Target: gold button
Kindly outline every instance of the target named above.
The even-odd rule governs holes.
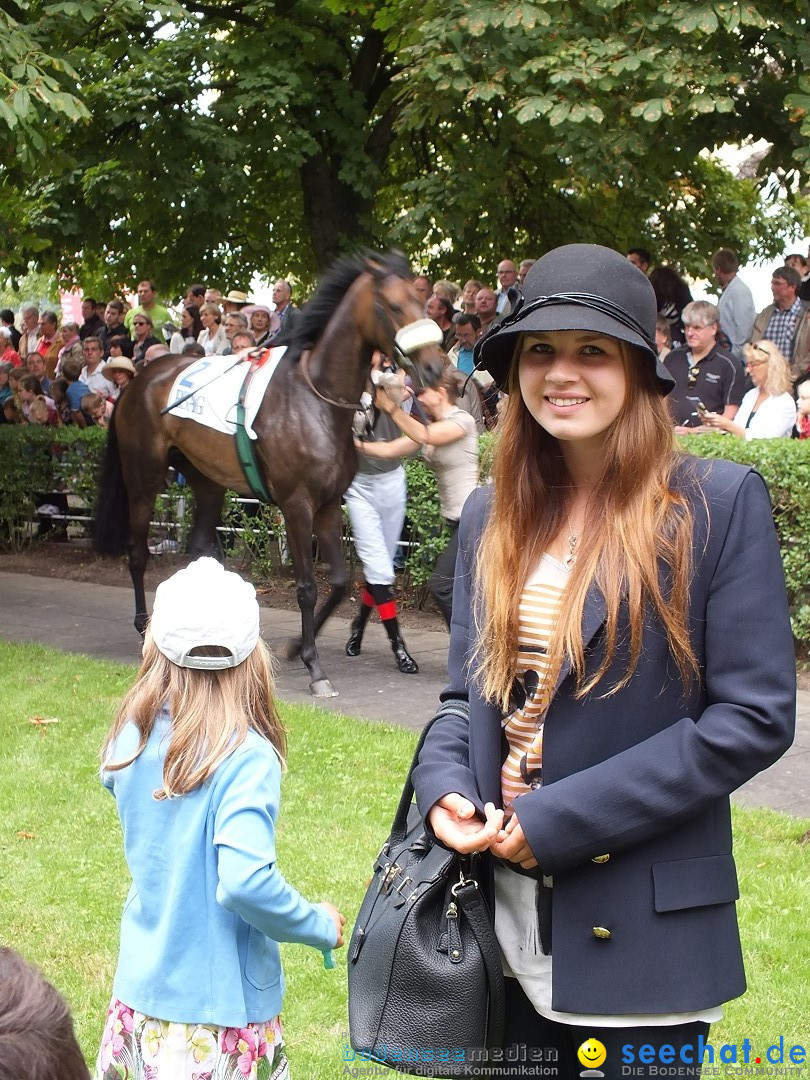
[[[610,860],[610,854],[604,854],[594,857],[593,857],[591,861],[597,864],[604,864]]]
[[[611,938],[611,931],[603,927],[597,926],[592,928],[592,932],[594,936],[602,940],[607,940]]]

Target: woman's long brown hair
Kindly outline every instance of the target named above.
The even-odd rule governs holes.
[[[604,693],[615,693],[629,682],[640,660],[645,614],[653,614],[663,627],[684,686],[700,673],[688,629],[688,600],[692,566],[693,515],[687,499],[673,487],[673,470],[680,459],[674,450],[672,424],[665,402],[656,389],[647,358],[641,359],[628,347],[623,352],[627,386],[623,409],[606,433],[603,471],[591,497],[561,613],[550,646],[552,679],[567,658],[576,677],[578,697],[586,695],[602,680],[617,652],[620,615],[624,608],[629,628],[629,656],[624,675]],[[484,603],[476,614],[478,626],[474,669],[485,697],[508,712],[510,691],[516,674],[520,596],[529,575],[548,546],[566,526],[573,484],[557,441],[534,420],[519,394],[517,350],[493,468],[494,499],[476,559],[476,582]],[[606,609],[604,652],[598,668],[587,675],[581,622],[587,593],[593,583],[603,595]]]

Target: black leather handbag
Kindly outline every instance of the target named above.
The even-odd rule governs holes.
[[[461,856],[438,845],[427,835],[413,798],[412,773],[429,727],[424,730],[409,771],[389,837],[375,861],[373,877],[357,917],[348,952],[349,1018],[350,1040],[357,1059],[373,1061],[409,1074],[442,1078],[464,1074],[464,1064],[487,1061],[485,1051],[502,1045],[504,1018],[504,978],[491,916],[474,875],[474,858]],[[441,715],[454,709],[446,706]]]

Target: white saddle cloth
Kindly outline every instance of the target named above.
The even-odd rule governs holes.
[[[237,355],[225,356],[212,355],[198,360],[179,374],[172,387],[167,404],[187,399],[170,410],[172,415],[193,421],[226,434],[234,435],[236,431],[236,408],[241,388],[249,369],[249,358],[239,362]],[[256,441],[257,437],[252,426],[270,380],[286,350],[285,345],[271,349],[270,354],[254,375],[249,386],[245,407],[245,428],[250,438]]]

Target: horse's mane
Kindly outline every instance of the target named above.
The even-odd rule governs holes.
[[[370,269],[381,276],[393,275],[404,278],[411,278],[412,271],[406,258],[396,251],[382,255],[369,251],[362,251],[352,255],[344,256],[336,260],[320,280],[313,296],[302,306],[297,324],[291,331],[280,334],[273,344],[288,346],[288,357],[296,361],[302,352],[313,347],[324,331],[329,321],[348,290],[357,278]]]

